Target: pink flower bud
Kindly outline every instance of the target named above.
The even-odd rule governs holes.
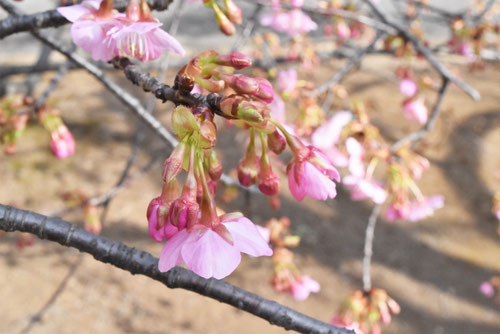
[[[182,170],[183,166],[183,162],[186,149],[186,145],[184,141],[181,141],[177,146],[172,152],[170,156],[165,161],[163,167],[162,175],[165,182],[169,182],[177,176]]]
[[[267,80],[263,78],[257,78],[258,82],[258,90],[254,93],[252,94],[254,95],[262,100],[267,103],[271,103],[273,101],[274,95],[274,91],[272,86],[270,82]]]
[[[250,58],[243,54],[237,51],[235,51],[228,55],[218,55],[216,61],[218,65],[219,65],[232,67],[238,70],[248,67],[252,65],[252,62]]]
[[[74,154],[75,148],[75,143],[73,137],[65,125],[61,124],[56,131],[52,132],[50,135],[51,140],[50,145],[52,151],[58,158],[63,159],[69,156]]]
[[[404,102],[403,106],[404,110],[404,114],[408,119],[416,121],[422,124],[426,124],[428,117],[428,111],[423,99],[417,99],[415,100],[409,100]]]
[[[399,91],[405,96],[409,98],[413,97],[417,92],[418,90],[418,85],[413,80],[409,79],[403,79],[399,84]]]
[[[230,21],[234,23],[235,24],[241,24],[242,20],[242,12],[240,8],[231,0],[224,0],[225,9],[227,9],[225,11]]]
[[[494,288],[490,282],[483,282],[480,286],[480,290],[483,295],[487,297],[493,297],[495,293]]]
[[[267,138],[267,142],[269,149],[278,155],[281,154],[286,147],[286,140],[284,136],[277,130],[275,130],[275,131],[268,135]]]
[[[208,173],[211,179],[215,181],[219,180],[221,176],[223,171],[223,167],[221,162],[218,158],[216,153],[213,149],[208,158]]]
[[[270,165],[267,161],[267,159],[261,159],[260,162],[259,185],[258,186],[259,190],[266,195],[271,196],[277,195],[279,191],[279,178],[273,171]]]

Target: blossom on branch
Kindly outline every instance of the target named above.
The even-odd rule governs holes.
[[[58,8],[59,13],[73,23],[71,30],[72,38],[75,43],[90,54],[94,60],[108,61],[117,56],[123,56],[134,57],[142,61],[149,61],[157,58],[165,51],[171,51],[181,55],[186,53],[178,41],[159,27],[163,25],[157,19],[153,18],[146,2],[142,0],[140,6],[137,0],[130,1],[125,15],[113,10],[113,0],[86,0],[82,4]]]

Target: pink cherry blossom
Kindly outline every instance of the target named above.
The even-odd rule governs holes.
[[[418,85],[413,80],[405,78],[406,79],[401,80],[399,84],[399,91],[405,96],[409,98],[413,97],[417,92],[418,90]]]
[[[115,56],[114,49],[110,48],[105,41],[109,31],[114,27],[121,24],[115,18],[110,15],[102,15],[99,10],[102,0],[86,0],[82,4],[57,8],[57,11],[72,23],[71,32],[72,38],[75,44],[91,54],[92,58],[96,60],[108,61]],[[123,14],[114,14],[123,17]]]
[[[298,201],[302,201],[306,195],[319,200],[325,200],[328,198],[333,198],[337,195],[336,186],[332,179],[340,183],[340,176],[337,170],[330,163],[327,157],[316,148],[312,146],[302,148],[304,149],[292,161],[288,167],[288,171],[289,187],[292,194]]]
[[[270,26],[279,32],[286,33],[292,37],[302,33],[306,33],[312,30],[317,29],[317,24],[307,15],[299,9],[295,8],[287,12],[278,11],[271,14],[266,14],[262,16],[261,21],[262,26]]]
[[[88,0],[79,5],[60,7],[56,10],[73,24],[71,30],[72,38],[75,44],[91,54],[92,58],[96,60],[108,61],[117,56],[124,56],[135,57],[143,61],[147,61],[158,58],[165,50],[172,51],[181,55],[186,53],[178,41],[160,28],[162,24],[152,17],[140,21],[138,13],[132,20],[127,15],[104,9],[106,7],[102,0]]]
[[[365,177],[365,168],[363,163],[364,149],[360,143],[356,139],[349,137],[346,141],[346,148],[349,155],[349,159],[348,168],[351,174],[358,177]]]
[[[495,292],[494,288],[490,282],[483,282],[480,286],[480,290],[483,295],[490,298],[494,296]]]
[[[339,316],[335,316],[332,320],[332,325],[350,330],[354,331],[355,334],[364,334],[364,332],[360,329],[359,324],[360,323],[356,322],[347,323],[341,320]]]
[[[343,184],[345,184],[350,191],[351,195],[351,199],[355,201],[362,200],[369,198],[375,203],[380,204],[384,203],[387,197],[387,192],[382,186],[382,185],[372,180],[368,180],[363,177],[359,177],[348,175],[343,178]]]
[[[279,95],[277,95],[279,94],[275,95],[273,101],[269,104],[268,105],[270,109],[272,118],[283,125],[286,121],[285,108],[285,103]]]
[[[200,225],[199,228],[189,231],[186,229],[182,229],[167,241],[161,252],[159,263],[159,269],[162,273],[168,271],[176,265],[184,263],[191,270],[197,274],[205,278],[213,277],[220,280],[233,272],[239,264],[241,260],[241,252],[255,257],[272,255],[272,251],[255,226],[251,221],[244,217],[234,219],[227,215],[221,217],[221,223],[229,232],[233,240],[232,244],[224,238],[213,229]]]
[[[440,195],[435,195],[433,196],[427,197],[421,200],[414,200],[410,202],[407,202],[395,204],[394,203],[390,205],[386,212],[386,217],[389,221],[393,221],[399,219],[406,219],[413,222],[418,221],[432,215],[436,209],[442,208],[444,205],[444,197]]]
[[[105,42],[110,46],[114,46],[115,52],[118,56],[134,57],[144,62],[158,58],[165,51],[171,51],[182,56],[186,53],[182,46],[176,39],[160,28],[163,24],[155,21],[151,22],[132,22],[122,21],[128,23],[121,26],[115,26],[110,32]]]
[[[349,154],[349,170],[351,174],[343,178],[343,182],[350,191],[352,200],[362,200],[369,198],[375,203],[380,204],[386,201],[387,195],[386,191],[381,183],[371,179],[371,176],[366,175],[365,168],[363,162],[364,149],[356,139],[351,137],[346,140],[346,147]]]
[[[313,145],[321,149],[324,153],[335,166],[344,167],[348,165],[348,159],[346,154],[339,150],[336,146],[339,140],[342,130],[352,119],[352,113],[345,111],[339,111],[326,122],[314,131],[311,138]]]
[[[426,124],[428,117],[428,112],[427,108],[424,103],[424,100],[420,98],[420,99],[409,100],[404,102],[403,106],[405,115],[408,119],[416,121],[422,124]]]
[[[413,222],[420,220],[432,215],[436,209],[441,209],[444,205],[444,197],[440,195],[436,195],[427,197],[420,201],[414,201],[410,203],[408,219]]]
[[[297,82],[297,71],[294,69],[288,69],[290,70],[285,70],[279,71],[279,72],[277,76],[277,82],[279,91],[284,92],[291,92],[295,89]]]
[[[67,158],[69,156],[74,154],[75,148],[75,142],[73,137],[65,125],[60,125],[58,129],[50,134],[50,146],[55,156],[61,159]]]
[[[316,293],[320,291],[320,286],[318,282],[312,279],[308,276],[302,276],[291,283],[291,293],[295,300],[300,301],[306,300],[309,296],[311,292]]]

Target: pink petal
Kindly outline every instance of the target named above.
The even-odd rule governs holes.
[[[239,251],[255,257],[262,256],[271,256],[273,252],[258,230],[256,225],[251,222],[247,217],[243,217],[233,221],[222,222],[223,224],[230,232],[234,240],[234,245]]]
[[[189,233],[184,229],[177,233],[171,238],[167,241],[162,250],[161,253],[158,266],[160,272],[165,272],[177,265],[183,263],[182,255],[181,254],[182,246],[189,240],[196,236],[194,233]]]
[[[300,182],[305,189],[305,192],[311,197],[320,200],[325,200],[330,197],[330,198],[334,198],[337,194],[336,190],[336,186],[334,182],[329,178],[318,170],[315,166],[308,162],[306,162],[305,165],[304,179]]]
[[[313,145],[321,149],[325,149],[331,147],[338,142],[342,130],[352,119],[352,113],[347,111],[339,111],[331,118],[317,129],[316,129],[311,138]]]
[[[213,277],[217,279],[221,279],[227,276],[233,272],[239,264],[241,260],[241,255],[238,249],[230,244],[211,229],[203,231],[197,231],[192,233],[201,233],[197,239],[185,243],[182,247],[182,257],[188,268],[197,274],[205,278]]]
[[[69,21],[74,22],[84,15],[92,13],[92,9],[97,10],[99,7],[101,0],[97,1],[86,1],[82,4],[75,5],[71,6],[57,7],[57,11]]]
[[[289,188],[292,194],[298,201],[302,201],[304,198],[306,194],[305,188],[300,186],[297,182],[296,173],[296,163],[292,164],[292,165],[288,174],[289,184]]]
[[[409,79],[402,79],[399,85],[399,89],[401,93],[407,97],[412,97],[416,94],[418,90],[418,86],[417,85],[413,80]]]

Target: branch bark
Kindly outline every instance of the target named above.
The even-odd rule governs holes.
[[[134,274],[141,274],[161,282],[169,288],[179,288],[186,289],[233,306],[266,320],[274,325],[304,333],[354,334],[353,331],[334,327],[284,306],[232,285],[222,280],[205,279],[184,268],[176,267],[165,273],[158,272],[158,259],[146,252],[129,247],[120,242],[98,235],[89,232],[59,218],[52,218],[28,211],[18,209],[0,204],[0,229],[8,232],[17,231],[32,233],[44,239],[56,242],[64,246],[75,248],[91,255],[98,261],[110,264]]]

